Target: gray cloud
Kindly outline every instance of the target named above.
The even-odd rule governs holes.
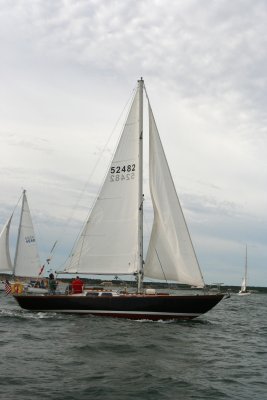
[[[0,132],[0,141],[4,141],[7,145],[12,146],[17,146],[17,147],[35,150],[43,152],[51,152],[52,150],[47,139],[46,138],[36,137],[33,138],[29,137],[27,139],[27,135],[19,135],[13,132]]]

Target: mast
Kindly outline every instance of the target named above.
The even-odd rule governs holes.
[[[15,272],[17,264],[18,250],[20,238],[21,232],[22,216],[23,216],[24,204],[25,200],[26,190],[23,190],[22,199],[22,204],[20,218],[19,226],[18,231],[17,241],[16,245],[16,249],[14,263],[13,276],[15,276]]]
[[[143,278],[143,90],[144,82],[142,77],[138,81],[139,97],[139,220],[138,225],[139,223],[139,229],[138,233],[139,233],[138,242],[139,250],[138,248],[139,260],[139,264],[137,280],[138,286],[138,293],[140,293],[142,288]]]

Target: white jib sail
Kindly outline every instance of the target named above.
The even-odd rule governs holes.
[[[40,261],[36,241],[34,232],[33,225],[27,200],[26,195],[24,190],[23,194],[22,207],[17,243],[14,265],[14,275],[21,277],[38,277],[39,272],[40,268]]]
[[[13,272],[13,267],[10,256],[9,247],[9,233],[12,216],[11,216],[3,228],[0,234],[0,271],[11,272]]]
[[[111,274],[131,274],[137,271],[138,267],[138,214],[139,190],[138,191],[139,180],[139,88],[136,93],[120,140],[108,173],[101,190],[84,229],[79,239],[69,262],[66,266],[65,271],[72,273]]]
[[[152,111],[149,104],[149,150],[150,158],[149,163],[150,189],[154,212],[154,219],[151,236],[144,269],[144,275],[151,278],[172,280],[178,282],[202,287],[205,285],[182,211],[170,172],[161,142]]]

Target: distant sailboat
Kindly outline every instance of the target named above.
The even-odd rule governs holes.
[[[215,294],[181,295],[165,293],[158,293],[153,289],[143,289],[143,277],[174,281],[191,285],[205,287],[203,278],[172,178],[149,101],[148,100],[149,120],[149,148],[150,156],[149,163],[150,189],[154,212],[154,220],[146,260],[143,260],[143,99],[144,82],[140,79],[120,140],[104,183],[68,264],[62,273],[102,275],[130,275],[136,277],[137,285],[137,293],[88,289],[79,294],[34,296],[26,295],[14,295],[21,307],[33,311],[84,313],[102,316],[138,319],[162,320],[192,319],[210,310],[225,296],[221,293]]]
[[[14,262],[14,265],[11,260],[9,246],[9,242],[10,226],[13,215],[13,213],[4,227],[0,235],[0,271],[9,274],[14,281],[15,279],[14,286],[16,283],[25,284],[25,278],[38,278],[40,271],[40,260],[37,247],[33,225],[25,190],[24,189],[22,196],[22,204],[16,247]]]
[[[245,261],[245,270],[243,280],[242,278],[241,288],[238,294],[241,295],[247,295],[251,294],[251,292],[247,290],[247,246],[246,244]]]

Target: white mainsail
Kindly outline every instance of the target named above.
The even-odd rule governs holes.
[[[12,214],[8,221],[7,222],[4,226],[0,234],[0,270],[1,272],[5,272],[12,273],[13,271],[13,267],[10,256],[9,245],[9,236],[10,226],[13,214]]]
[[[14,275],[21,277],[38,277],[40,269],[40,261],[36,242],[34,230],[29,208],[25,189],[23,192],[22,206],[20,222],[19,226],[17,242],[15,258],[14,265]]]
[[[150,188],[154,211],[154,219],[150,241],[144,269],[144,275],[151,278],[172,280],[182,283],[198,286],[204,286],[204,282],[182,211],[170,172],[150,105],[149,103],[149,153],[150,157],[149,164]]]
[[[139,260],[138,249],[138,229],[139,189],[139,138],[140,134],[139,129],[139,93],[140,87],[136,93],[120,140],[108,173],[101,190],[90,215],[67,266],[64,271],[71,273],[112,274],[132,274],[137,272]]]

